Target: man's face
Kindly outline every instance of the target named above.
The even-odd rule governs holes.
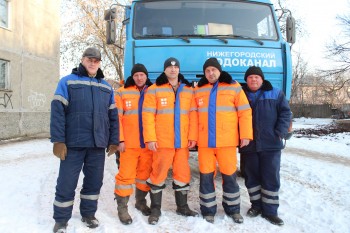
[[[178,78],[179,72],[179,67],[177,66],[168,66],[164,71],[164,72],[168,79],[173,79]]]
[[[221,71],[216,68],[217,67],[212,66],[208,66],[205,70],[205,76],[208,81],[208,82],[213,84],[214,83],[219,79]]]
[[[93,58],[83,57],[81,62],[82,64],[86,69],[88,73],[88,74],[93,76],[96,75],[98,69],[100,65],[100,60]]]
[[[147,78],[146,74],[143,72],[136,72],[135,74],[134,72],[133,79],[135,83],[138,88],[142,88],[145,85]]]
[[[262,86],[263,80],[261,76],[253,74],[254,75],[250,75],[247,77],[247,81],[246,81],[248,86],[250,90],[255,91],[257,91]]]

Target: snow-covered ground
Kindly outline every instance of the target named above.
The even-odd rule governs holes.
[[[134,221],[130,226],[124,226],[119,222],[113,193],[114,187],[114,177],[117,170],[114,156],[106,158],[106,165],[104,182],[99,201],[99,208],[96,216],[100,222],[100,226],[95,229],[88,229],[80,222],[79,205],[79,193],[82,180],[82,175],[79,183],[72,217],[67,228],[69,233],[86,233],[90,232],[105,233],[131,232],[135,233],[158,232],[176,233],[189,232],[197,233],[206,232],[222,233],[231,232],[287,232],[291,233],[300,232],[310,232],[314,233],[329,232],[350,233],[350,133],[342,133],[337,135],[318,137],[294,137],[287,142],[287,146],[282,155],[280,202],[279,214],[286,224],[281,227],[275,226],[260,217],[250,218],[246,216],[246,212],[250,206],[247,192],[242,178],[237,178],[241,188],[241,212],[245,220],[243,224],[236,224],[224,214],[221,204],[221,197],[222,191],[220,177],[216,181],[218,209],[214,224],[208,223],[200,217],[191,217],[187,218],[177,215],[174,197],[171,187],[171,179],[167,179],[167,186],[163,195],[162,215],[159,223],[154,226],[147,224],[147,218],[134,208],[135,199],[131,198],[129,206],[129,211]],[[21,142],[13,142],[0,145],[0,184],[1,188],[0,197],[1,202],[0,213],[0,232],[8,233],[15,232],[52,232],[54,221],[52,217],[55,187],[59,164],[59,160],[52,155],[52,146],[48,139],[39,139]],[[196,154],[192,152],[190,162],[193,166],[191,188],[189,196],[189,206],[199,212],[199,200],[198,195],[199,183]],[[313,128],[319,125],[329,124],[332,119],[315,119],[297,118],[294,123],[294,128]]]

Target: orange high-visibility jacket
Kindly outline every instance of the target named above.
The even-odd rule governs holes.
[[[200,80],[197,87],[195,89],[195,102],[197,107],[198,115],[199,128],[197,145],[200,147],[207,147],[212,148],[234,146],[239,146],[239,139],[253,139],[252,118],[252,112],[246,96],[239,83],[233,80],[231,76],[226,72],[222,71],[218,81],[214,85],[210,84],[205,77]]]
[[[136,85],[126,85],[118,89],[115,96],[115,100],[118,111],[119,118],[120,138],[120,142],[124,141],[126,148],[145,148],[144,143],[142,131],[142,108],[143,96],[146,91],[147,93],[147,84],[151,84],[149,80],[144,88],[140,92]],[[128,83],[128,81],[132,82],[129,77],[126,83]]]
[[[144,100],[142,113],[144,141],[147,142],[157,142],[159,148],[186,148],[188,145],[188,140],[197,141],[198,133],[198,128],[197,113],[193,97],[193,89],[188,81],[179,73],[179,79],[181,83],[177,90],[176,94],[167,80],[166,76],[163,72],[156,80],[156,84],[149,87]]]

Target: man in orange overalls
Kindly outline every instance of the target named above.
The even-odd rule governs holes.
[[[249,144],[253,137],[252,128],[252,112],[248,101],[239,83],[234,80],[227,72],[221,70],[221,66],[216,58],[210,58],[203,64],[203,69],[205,76],[199,81],[195,91],[195,100],[198,113],[198,121],[199,125],[198,134],[198,155],[200,174],[200,208],[204,219],[213,224],[217,208],[214,180],[216,168],[216,164],[218,163],[222,177],[223,197],[222,203],[225,213],[237,223],[243,223],[243,218],[240,214],[240,196],[239,187],[236,180],[236,162],[237,164],[236,149],[237,146],[243,147]]]
[[[143,64],[135,64],[131,71],[131,75],[126,81],[124,87],[119,88],[115,96],[115,100],[118,110],[120,130],[120,142],[118,150],[120,151],[120,164],[119,171],[116,176],[115,194],[118,206],[118,217],[123,224],[127,225],[132,223],[132,219],[128,212],[127,204],[130,196],[133,191],[133,186],[136,178],[136,202],[135,207],[139,210],[146,216],[150,215],[150,208],[147,206],[145,197],[150,189],[146,182],[149,177],[151,171],[152,157],[152,152],[146,148],[144,143],[142,130],[142,106],[145,92],[152,83],[149,79],[147,70]]]
[[[187,194],[189,190],[190,174],[190,169],[188,161],[189,157],[189,149],[196,145],[198,131],[197,112],[194,104],[193,93],[193,89],[189,83],[180,72],[180,65],[178,60],[174,58],[168,58],[164,64],[164,71],[156,80],[156,84],[150,87],[145,96],[142,114],[144,129],[144,138],[149,149],[153,151],[152,171],[150,177],[147,182],[151,188],[150,196],[151,198],[151,214],[149,217],[148,222],[153,225],[157,223],[161,214],[161,207],[162,191],[165,187],[165,182],[169,168],[172,166],[173,170],[173,188],[175,191],[175,196],[177,208],[176,212],[181,215],[188,216],[197,216],[198,214],[190,209],[187,203]]]

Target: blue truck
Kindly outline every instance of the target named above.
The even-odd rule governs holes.
[[[229,0],[140,0],[133,0],[131,5],[125,6],[125,19],[123,23],[126,28],[125,32],[126,42],[124,49],[124,76],[129,77],[133,64],[142,63],[147,67],[150,79],[154,81],[163,71],[163,63],[169,57],[176,57],[180,62],[181,66],[180,71],[189,81],[196,82],[203,76],[203,64],[208,57],[216,57],[224,70],[231,74],[234,79],[240,82],[244,82],[244,74],[248,67],[253,65],[261,67],[265,75],[272,84],[284,91],[288,100],[290,96],[292,79],[292,67],[290,46],[295,40],[295,25],[293,17],[289,16],[286,21],[286,41],[282,36],[273,5],[269,0]],[[107,18],[107,42],[110,44],[114,43],[115,24],[113,17]]]

